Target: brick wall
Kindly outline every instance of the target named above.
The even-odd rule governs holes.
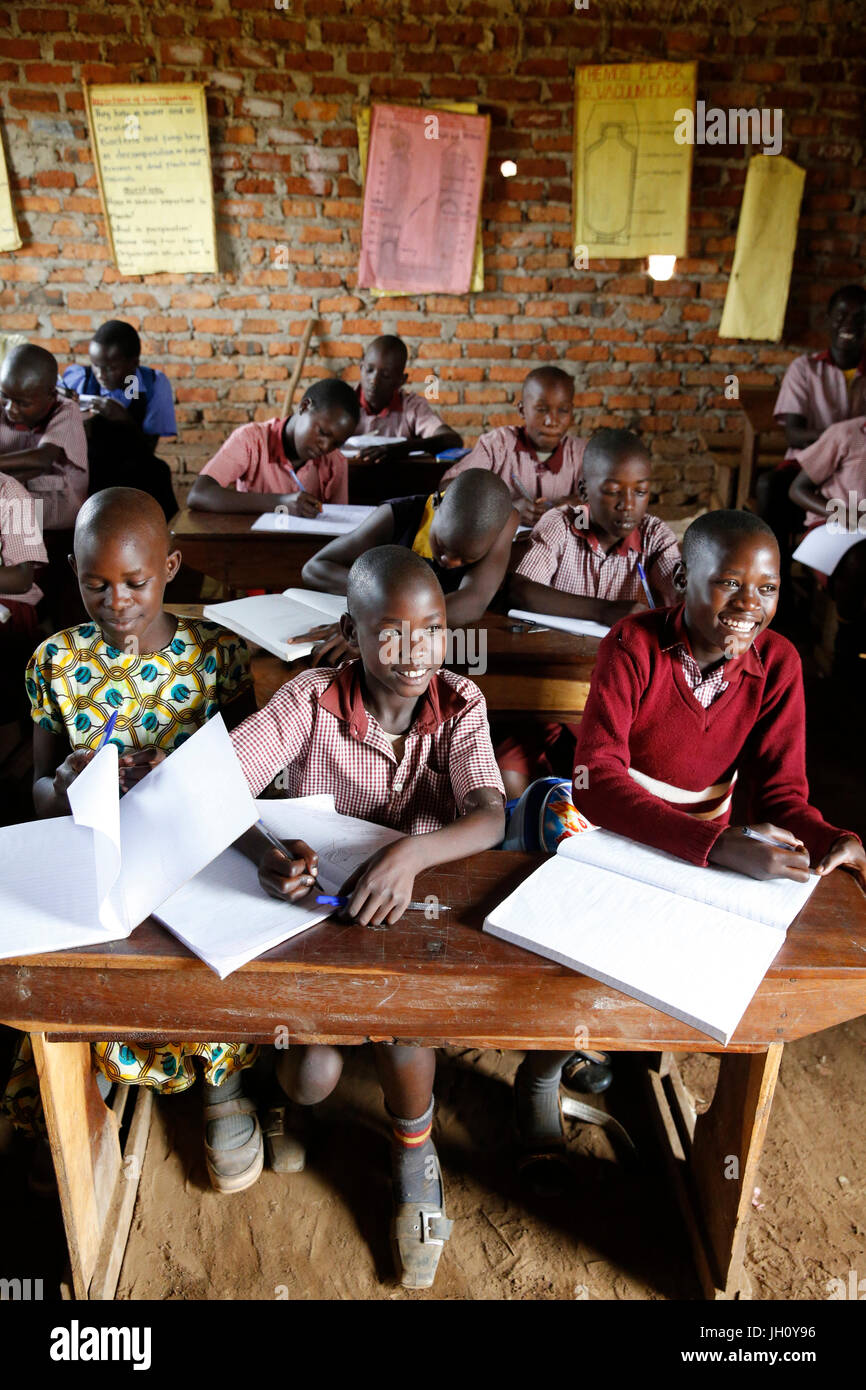
[[[822,306],[831,287],[863,275],[866,187],[862,156],[866,30],[860,4],[810,0],[774,6],[754,0],[713,8],[687,0],[591,1],[586,11],[562,0],[288,0],[285,11],[263,0],[217,0],[211,4],[101,0],[10,4],[0,3],[0,94],[10,175],[24,248],[0,259],[0,323],[48,346],[63,363],[81,356],[93,328],[108,316],[128,319],[143,333],[146,361],[166,369],[176,388],[181,437],[165,450],[185,483],[236,424],[275,412],[307,317],[313,312],[327,320],[327,338],[314,340],[304,379],[334,371],[355,382],[365,339],[378,331],[396,331],[411,344],[413,380],[437,373],[446,418],[473,440],[482,429],[515,420],[512,403],[525,372],[543,362],[559,361],[576,376],[580,428],[626,422],[652,439],[662,499],[675,504],[707,496],[710,468],[704,449],[718,432],[737,432],[736,405],[723,398],[723,378],[734,371],[742,385],[773,385],[795,352],[821,340]],[[579,62],[699,59],[698,95],[712,105],[783,108],[786,153],[808,169],[788,319],[782,345],[722,342],[716,338],[749,153],[706,145],[695,150],[689,254],[670,283],[652,284],[638,262],[595,261],[588,272],[570,268],[572,77]],[[354,108],[372,98],[416,103],[438,98],[477,99],[492,118],[491,156],[483,201],[486,291],[474,296],[429,295],[377,303],[355,286],[361,209]],[[207,81],[220,240],[220,275],[121,277],[110,263],[83,110],[81,82]],[[497,170],[503,157],[518,161],[518,176],[506,181]],[[274,249],[288,244],[289,270],[274,267]]]

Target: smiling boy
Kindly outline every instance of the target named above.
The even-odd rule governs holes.
[[[346,913],[362,925],[394,925],[411,901],[416,876],[430,867],[495,847],[504,832],[503,792],[490,742],[484,697],[470,680],[441,669],[447,637],[445,599],[435,575],[419,556],[398,546],[382,546],[367,552],[352,565],[347,588],[348,611],[340,627],[356,658],[340,668],[305,672],[285,684],[264,708],[234,731],[231,739],[254,796],[282,771],[286,796],[333,794],[337,811],[402,831],[405,837],[372,856],[344,891],[351,894]],[[442,1177],[431,1133],[435,1053],[431,1048],[375,1044],[376,1062],[392,1127],[393,1238],[402,1282],[409,1287],[430,1287],[451,1224],[445,1216]],[[258,864],[261,884],[269,894],[295,901],[309,892],[316,869],[315,847],[292,841],[280,855],[255,826],[239,843]],[[306,1107],[325,1098],[337,1084],[343,1063],[338,1049],[323,1045],[298,1049],[278,1070],[291,1100]]]
[[[577,487],[586,441],[568,435],[574,412],[574,381],[570,375],[558,367],[546,366],[531,371],[524,381],[518,411],[523,421],[522,426],[507,426],[489,431],[480,437],[471,453],[450,468],[443,476],[443,485],[470,468],[485,468],[504,478],[523,525],[534,526],[551,505],[578,504]]]

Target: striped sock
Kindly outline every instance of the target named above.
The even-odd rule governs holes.
[[[431,1136],[434,1105],[433,1100],[422,1116],[412,1119],[404,1119],[387,1112],[392,1126],[392,1178],[396,1203],[438,1202],[441,1196],[434,1163],[427,1160],[435,1159],[436,1151]]]

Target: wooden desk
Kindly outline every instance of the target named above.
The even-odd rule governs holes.
[[[430,493],[438,489],[442,475],[451,465],[447,462],[437,462],[433,455],[425,454],[420,456],[374,465],[363,465],[349,459],[349,502],[353,504],[370,504],[377,505],[392,498],[424,493]]]
[[[753,495],[755,472],[758,460],[762,436],[774,433],[784,437],[774,418],[774,408],[778,390],[754,389],[745,388],[740,395],[739,402],[743,417],[743,436],[735,499],[736,509],[744,508],[749,498]]]
[[[480,932],[485,914],[543,860],[541,856],[491,852],[432,870],[417,879],[417,897],[434,893],[452,909],[433,922],[414,912],[386,931],[325,922],[222,980],[151,919],[124,942],[0,963],[0,1020],[32,1033],[78,1297],[113,1295],[131,1212],[140,1156],[123,1164],[117,1137],[117,1121],[98,1096],[87,1044],[89,1039],[234,1039],[268,1044],[287,1035],[290,1042],[352,1045],[378,1040],[485,1048],[570,1049],[575,1046],[649,1053],[648,1097],[656,1113],[707,1297],[734,1297],[740,1287],[748,1217],[784,1042],[851,1020],[866,1011],[866,899],[850,876],[838,872],[820,886],[794,926],[728,1047],[612,989]],[[695,1117],[671,1054],[676,1051],[722,1053],[719,1080],[710,1109]],[[114,1284],[106,1278],[107,1250],[114,1251]],[[141,1091],[134,1124],[147,1103],[150,1095]],[[727,1177],[736,1157],[738,1177]]]
[[[300,586],[302,566],[332,538],[324,536],[293,535],[283,532],[252,532],[251,528],[257,517],[252,514],[219,513],[182,509],[172,521],[170,529],[174,542],[181,549],[185,564],[225,584],[230,590],[262,588],[279,592],[287,588]]]

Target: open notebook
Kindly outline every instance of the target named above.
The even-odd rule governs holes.
[[[366,433],[349,437],[339,449],[347,459],[358,456],[364,449],[372,447],[386,447],[406,443],[406,436],[385,436],[372,433]]]
[[[566,631],[578,635],[584,635],[602,638],[608,634],[610,627],[588,620],[572,618],[566,616],[542,614],[524,610],[510,609],[507,616],[549,628]]]
[[[290,904],[268,897],[259,885],[256,866],[238,850],[229,848],[163,904],[154,915],[182,942],[223,978],[244,964],[330,916],[334,908],[316,905],[312,892],[310,904]],[[333,797],[316,796],[287,800],[262,800],[257,803],[261,818],[272,833],[282,839],[303,839],[319,856],[318,881],[322,893],[336,894],[353,871],[378,849],[403,837],[397,831],[335,812]]]
[[[805,884],[786,879],[760,881],[717,867],[699,867],[601,829],[563,839],[553,857],[485,918],[486,931],[592,977],[689,1024],[726,1045],[785,939],[786,930],[820,881],[813,874]]]
[[[257,532],[277,532],[285,534],[335,536],[353,531],[372,515],[376,508],[368,505],[324,503],[320,514],[311,518],[293,515],[286,512],[275,512],[260,514],[250,529]]]
[[[219,624],[266,649],[286,662],[311,654],[315,642],[298,642],[293,639],[320,625],[336,622],[346,610],[346,597],[290,587],[281,594],[261,595],[205,606],[202,617]]]
[[[256,821],[258,812],[221,717],[217,714],[122,798],[119,794],[117,746],[109,742],[71,784],[68,794],[73,815],[0,828],[0,958],[29,955],[122,939]]]
[[[844,555],[854,546],[866,540],[866,532],[841,530],[838,526],[826,525],[812,527],[807,533],[803,540],[793,553],[792,559],[828,575],[832,575]]]

